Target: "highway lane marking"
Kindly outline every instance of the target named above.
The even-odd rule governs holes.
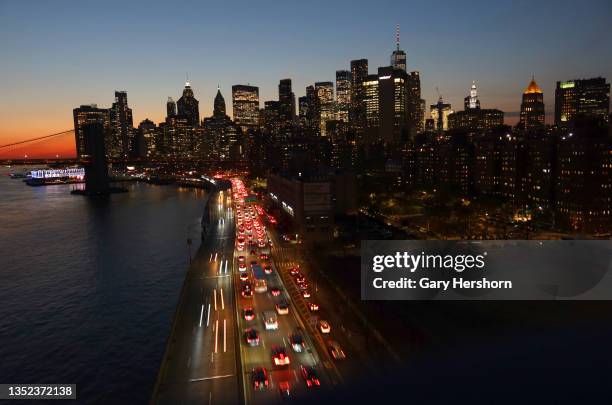
[[[213,391],[209,392],[209,405],[212,403],[212,392]]]
[[[199,322],[199,327],[202,327],[203,314],[204,310],[204,305],[202,304],[201,306],[201,310]]]
[[[227,374],[225,375],[218,375],[214,376],[197,378],[192,379],[188,380],[191,382],[195,382],[209,380],[225,378],[233,377],[235,375],[233,374]]]
[[[223,322],[223,351],[226,352],[226,319],[224,319]]]
[[[218,318],[215,322],[215,348],[214,352],[217,353],[218,353]]]

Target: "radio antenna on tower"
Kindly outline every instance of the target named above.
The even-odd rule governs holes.
[[[396,48],[399,52],[400,48],[400,25],[398,24],[396,24]]]

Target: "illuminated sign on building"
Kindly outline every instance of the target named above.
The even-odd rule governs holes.
[[[571,81],[567,81],[569,82],[563,82],[560,84],[560,88],[562,89],[573,88],[575,87],[575,82]]]

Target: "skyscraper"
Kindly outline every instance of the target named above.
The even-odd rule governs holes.
[[[349,113],[349,123],[351,128],[356,132],[358,141],[363,137],[363,133],[366,123],[365,89],[363,84],[368,76],[368,59],[351,60],[351,103]]]
[[[199,114],[199,104],[198,100],[194,96],[194,94],[189,82],[186,82],[182,95],[177,102],[178,115],[184,116],[187,120],[187,123],[192,126],[199,126],[200,121]]]
[[[557,82],[555,96],[555,124],[562,127],[572,126],[577,115],[586,115],[599,118],[607,122],[609,111],[609,104],[610,84],[606,82],[605,78],[599,77],[590,79],[571,80],[563,82]]]
[[[315,82],[315,88],[317,100],[317,109],[319,124],[319,134],[322,136],[326,136],[326,122],[334,119],[334,86],[332,82]]]
[[[402,50],[400,50],[400,40],[399,23],[396,27],[396,49],[392,52],[390,60],[390,64],[394,69],[398,69],[402,70],[406,73],[406,53]]]
[[[280,119],[284,122],[293,122],[295,115],[295,96],[292,90],[292,84],[291,79],[281,79],[278,86],[279,96]]]
[[[349,113],[351,98],[351,72],[344,70],[336,71],[336,93],[337,119],[342,121],[345,123],[349,123]]]
[[[407,100],[408,120],[408,124],[411,136],[413,136],[424,131],[425,100],[421,99],[421,90],[420,75],[418,71],[412,71],[407,78]]]
[[[435,130],[440,133],[448,129],[448,116],[454,112],[452,109],[450,104],[444,102],[440,95],[438,102],[430,106],[430,114],[432,119],[434,120]]]
[[[77,159],[81,159],[85,154],[84,125],[91,123],[101,123],[106,133],[105,138],[106,143],[105,148],[107,148],[109,144],[110,133],[110,116],[109,109],[98,108],[96,104],[89,105],[81,105],[80,107],[73,110],[74,126],[76,150],[77,154]]]
[[[133,138],[134,137],[132,111],[128,106],[127,95],[126,91],[115,91],[115,100],[110,110],[110,121],[112,132],[111,142],[110,143],[111,149],[106,151],[110,156],[120,158],[127,158],[132,148]]]
[[[167,117],[171,117],[177,115],[177,107],[176,103],[173,99],[172,97],[168,97],[167,104]]]
[[[523,93],[520,114],[520,123],[525,131],[529,131],[534,129],[543,127],[545,123],[545,110],[543,98],[543,93],[532,76],[532,79],[528,86]]]
[[[372,142],[378,138],[379,114],[379,79],[378,75],[368,75],[362,83],[361,85],[364,93],[363,98],[365,118],[363,132],[363,136],[366,143]]]
[[[220,87],[218,85],[218,89],[216,95],[214,99],[213,116],[218,117],[222,117],[226,116],[226,106],[224,98],[221,93],[220,91]]]
[[[476,86],[475,81],[473,81],[470,91],[469,95],[468,96],[464,98],[464,108],[465,110],[472,109],[480,109],[480,102],[478,99],[477,87]]]
[[[388,143],[399,143],[404,137],[407,126],[408,119],[407,108],[407,84],[408,78],[405,70],[393,68],[391,65],[387,67],[380,67],[378,70],[378,75],[379,123],[379,132],[378,139]]]
[[[233,115],[234,121],[242,130],[244,134],[250,129],[257,127],[259,119],[259,91],[258,87],[247,85],[234,85],[232,88],[232,93]]]

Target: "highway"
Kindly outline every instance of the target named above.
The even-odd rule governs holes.
[[[167,349],[163,359],[157,386],[151,401],[152,404],[234,404],[240,402],[239,380],[237,371],[238,361],[236,350],[236,322],[232,281],[235,228],[231,207],[231,197],[228,192],[211,195],[211,229],[207,238],[202,244],[188,270]]]
[[[261,249],[248,245],[248,235],[246,235],[247,242],[244,249],[235,251],[235,284],[237,301],[236,310],[239,321],[241,362],[244,373],[243,384],[244,402],[248,404],[274,404],[288,398],[281,396],[279,385],[289,383],[289,397],[304,400],[315,399],[318,395],[328,391],[334,383],[325,366],[322,358],[306,329],[304,322],[295,309],[295,304],[289,295],[274,263],[274,257],[262,260],[260,254],[269,250],[268,248]],[[243,256],[249,276],[249,282],[254,283],[251,265],[257,263],[263,266],[269,265],[273,271],[265,276],[267,291],[253,292],[252,297],[243,297],[240,293],[240,283],[238,265],[238,256]],[[254,390],[251,375],[252,369],[265,366],[269,376],[269,385],[266,390]],[[301,365],[314,367],[320,380],[320,386],[308,388],[301,372]],[[274,346],[284,347],[290,359],[290,365],[274,366],[272,350]],[[266,330],[262,316],[263,311],[271,311],[277,314],[278,330]],[[295,352],[289,342],[289,335],[297,333],[303,337],[305,346],[303,352]],[[259,335],[259,345],[251,346],[247,342],[243,332],[250,328],[256,329]],[[284,299],[289,305],[289,314],[282,315],[276,312],[275,304]],[[246,320],[241,311],[251,306],[256,314],[254,320]],[[270,291],[276,286],[280,291],[280,295],[275,297]],[[242,211],[250,211],[246,206]]]

